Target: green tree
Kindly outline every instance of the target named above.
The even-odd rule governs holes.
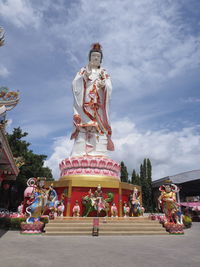
[[[149,201],[148,204],[150,208],[151,211],[153,211],[155,204],[154,206],[153,200],[153,196],[152,181],[152,167],[150,159],[147,159],[147,163],[146,161],[147,167],[147,176],[148,192],[148,197]]]
[[[51,170],[47,167],[44,167],[44,162],[47,157],[46,155],[40,155],[33,153],[33,151],[29,149],[30,143],[22,139],[28,135],[28,133],[22,131],[20,127],[13,129],[13,133],[11,134],[7,134],[7,138],[12,152],[14,157],[23,157],[23,160],[24,164],[20,167],[19,168],[20,171],[16,179],[16,185],[18,189],[19,196],[19,200],[20,202],[23,198],[23,194],[24,190],[26,187],[26,183],[29,178],[34,177],[46,177],[48,181],[49,180],[54,180],[52,176]]]
[[[136,173],[135,169],[134,168],[132,174],[131,179],[131,183],[134,185],[139,185],[140,187],[141,184],[140,175]]]
[[[128,173],[127,168],[124,163],[123,160],[120,165],[121,165],[121,173],[120,177],[122,182],[128,182]]]
[[[141,164],[140,169],[140,174],[142,189],[142,191],[143,205],[146,211],[151,212],[152,212],[153,206],[152,189],[152,177],[151,179],[152,168],[151,163],[149,159],[144,159],[143,164]]]

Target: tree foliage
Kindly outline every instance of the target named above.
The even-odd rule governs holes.
[[[128,182],[128,173],[127,168],[124,163],[123,160],[120,165],[121,165],[121,176],[120,177],[122,182]]]
[[[151,163],[149,159],[144,159],[143,164],[141,164],[140,169],[140,176],[142,189],[142,193],[143,205],[146,211],[152,212],[153,208],[153,204],[152,189],[152,168]]]
[[[20,127],[13,129],[13,133],[11,134],[7,134],[7,138],[12,152],[14,157],[23,157],[24,164],[19,168],[20,171],[18,176],[17,177],[16,181],[16,185],[18,188],[19,193],[19,197],[23,198],[23,192],[26,186],[26,183],[29,178],[34,177],[46,177],[48,181],[49,180],[53,180],[51,170],[47,167],[43,166],[44,162],[47,157],[47,156],[42,154],[40,155],[33,153],[33,151],[29,149],[30,143],[22,139],[28,135],[28,133],[22,131]]]
[[[132,173],[131,180],[131,184],[135,185],[139,185],[140,187],[141,183],[140,176],[138,173],[137,174],[134,168]]]

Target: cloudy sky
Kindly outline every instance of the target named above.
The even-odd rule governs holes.
[[[8,87],[13,90],[20,90],[21,100],[17,107],[8,114],[9,124],[7,129],[10,133],[14,127],[20,126],[22,130],[28,132],[27,141],[31,142],[31,149],[36,153],[49,155],[46,164],[52,169],[55,179],[59,178],[58,162],[70,155],[72,143],[69,139],[72,128],[72,101],[71,83],[77,71],[86,64],[91,43],[98,42],[102,43],[104,56],[103,64],[112,77],[113,90],[110,116],[116,150],[110,156],[119,162],[123,160],[127,164],[130,175],[134,167],[139,172],[139,167],[144,158],[149,157],[153,166],[153,180],[169,175],[200,168],[200,68],[200,0],[103,0],[99,1],[89,0],[0,0],[0,25],[6,29],[6,45],[0,48],[0,85]]]

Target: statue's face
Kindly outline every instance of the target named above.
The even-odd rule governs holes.
[[[167,193],[171,192],[171,187],[168,185],[165,186],[165,190]]]
[[[98,68],[100,66],[101,62],[101,53],[97,52],[92,52],[91,55],[90,59],[90,63],[93,67]]]

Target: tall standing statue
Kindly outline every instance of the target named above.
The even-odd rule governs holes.
[[[176,193],[179,192],[179,188],[174,184],[170,181],[166,181],[166,182],[164,185],[160,186],[159,190],[161,191],[161,194],[158,199],[159,203],[159,207],[161,205],[162,210],[165,214],[167,221],[170,222],[179,223],[179,221],[178,212],[180,208],[179,205],[176,200]]]
[[[98,43],[93,44],[89,53],[89,61],[88,65],[80,70],[73,81],[74,111],[73,120],[74,126],[74,130],[70,138],[75,140],[71,156],[72,157],[88,155],[95,156],[105,156],[108,150],[114,150],[114,145],[111,139],[112,131],[109,122],[109,104],[112,88],[111,80],[106,70],[101,67],[103,55],[101,45]]]

